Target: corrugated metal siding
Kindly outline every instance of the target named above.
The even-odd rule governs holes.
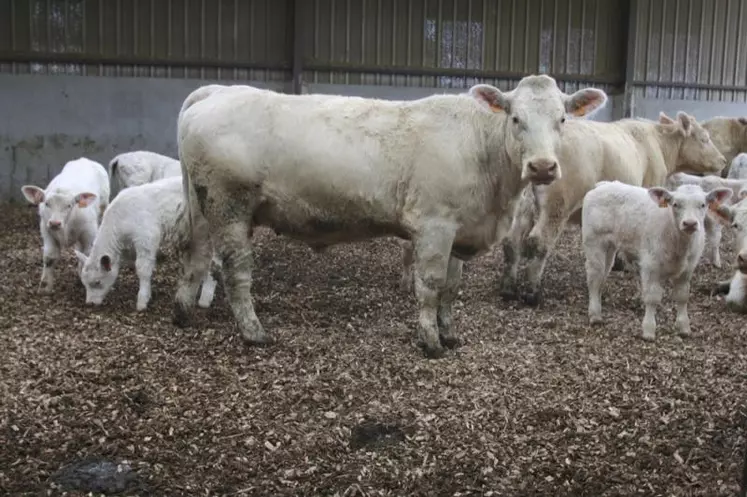
[[[123,76],[147,76],[187,78],[253,80],[285,80],[290,66],[290,41],[288,33],[288,0],[0,0],[0,60],[13,61],[0,63],[0,72]]]
[[[306,80],[319,83],[368,84],[465,88],[479,81],[488,81],[503,87],[510,86],[525,73],[549,72],[569,82],[594,83],[602,87],[621,84],[624,79],[625,30],[620,21],[626,13],[626,0],[599,1],[595,0],[306,0],[302,5],[304,19],[314,20],[304,36]]]
[[[743,102],[747,100],[747,33],[743,32],[747,22],[747,0],[639,0],[636,31],[636,55],[634,77],[636,84],[635,96],[674,99],[720,100],[724,101]]]

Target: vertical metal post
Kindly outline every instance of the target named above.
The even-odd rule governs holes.
[[[291,42],[292,78],[292,92],[295,94],[301,94],[303,90],[303,46],[302,31],[303,21],[301,15],[301,9],[299,0],[291,0],[291,4],[292,38]]]
[[[635,75],[636,45],[637,25],[638,0],[628,0],[627,46],[625,57],[625,80],[624,91],[623,114],[623,118],[633,117],[634,111],[634,87],[633,83]]]

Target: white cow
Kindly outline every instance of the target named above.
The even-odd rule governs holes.
[[[120,154],[114,157],[109,164],[109,174],[119,189],[140,185],[161,179],[181,175],[181,167],[179,161],[170,157],[148,151],[139,150]]]
[[[733,194],[730,200],[732,203],[741,200],[742,191],[747,190],[747,179],[743,180],[732,179],[714,175],[698,176],[682,173],[676,173],[668,177],[665,184],[667,188],[674,189],[681,185],[686,184],[700,185],[703,190],[708,191],[718,188],[728,188],[732,190]],[[706,236],[706,248],[704,254],[704,258],[717,268],[721,268],[720,245],[722,234],[721,222],[713,219],[713,213],[711,210],[705,219],[704,225]]]
[[[725,157],[727,161],[727,166],[721,172],[722,177],[728,177],[731,162],[741,153],[747,152],[747,118],[743,117],[736,118],[724,117],[718,116],[702,122],[702,126],[709,132],[715,145]]]
[[[51,180],[46,189],[31,185],[22,186],[22,193],[31,204],[37,205],[40,221],[40,230],[43,243],[43,268],[40,286],[41,293],[52,293],[54,288],[54,268],[61,255],[61,250],[74,246],[84,253],[88,253],[96,235],[101,215],[108,205],[110,196],[109,179],[103,165],[83,157],[67,162],[60,173]]]
[[[715,209],[732,196],[732,189],[718,188],[707,193],[696,185],[682,185],[672,192],[660,187],[644,188],[616,181],[610,182],[603,181],[585,195],[582,210],[582,238],[589,295],[589,317],[592,324],[602,323],[601,293],[603,284],[611,269],[616,251],[623,250],[637,257],[640,269],[642,299],[645,305],[645,314],[642,325],[644,340],[654,340],[656,328],[655,311],[662,299],[664,282],[671,281],[673,285],[673,299],[677,309],[676,325],[681,336],[690,334],[690,325],[687,310],[692,275],[704,248],[705,238],[703,224],[707,209]]]
[[[95,305],[101,304],[116,282],[124,255],[133,250],[135,255],[135,268],[139,281],[136,309],[141,312],[146,309],[151,297],[151,278],[156,266],[156,256],[162,246],[173,246],[180,238],[176,231],[183,226],[176,220],[185,207],[181,176],[163,179],[137,186],[126,188],[113,201],[104,214],[100,229],[95,239],[89,255],[75,251],[82,266],[80,278],[86,289],[86,302]],[[213,299],[216,283],[212,273],[208,272],[202,282],[202,290],[199,303],[200,307],[209,307]]]
[[[528,183],[547,184],[562,176],[557,153],[567,114],[582,116],[607,102],[604,91],[588,88],[566,96],[550,76],[527,76],[511,91],[505,93],[490,85],[476,85],[463,95],[434,95],[413,101],[391,101],[352,97],[312,95],[287,95],[245,86],[200,88],[186,98],[178,119],[178,144],[189,205],[191,234],[184,272],[176,297],[174,323],[185,325],[197,292],[197,285],[210,264],[210,237],[223,260],[223,275],[227,296],[245,342],[260,345],[272,342],[255,313],[251,296],[251,235],[254,226],[263,225],[318,247],[382,236],[394,236],[414,242],[416,277],[415,290],[419,303],[419,338],[427,357],[438,357],[459,342],[452,328],[451,308],[457,292],[463,262],[489,249],[496,239],[499,220],[507,226],[519,193]]]
[[[735,157],[731,164],[727,178],[732,179],[747,180],[747,153],[741,153]]]
[[[732,278],[718,284],[715,292],[726,294],[726,304],[731,310],[741,313],[747,313],[747,192],[743,192],[743,200],[731,206],[725,205],[715,211],[720,221],[731,226],[735,234],[735,242],[737,254],[736,259],[736,270]]]
[[[599,122],[587,120],[574,120],[569,122],[564,132],[560,157],[561,164],[572,164],[563,178],[550,185],[529,187],[520,200],[509,234],[503,242],[504,267],[500,282],[501,294],[506,300],[519,297],[518,270],[521,257],[527,258],[526,279],[529,289],[521,296],[528,305],[538,305],[542,298],[542,277],[546,263],[566,225],[570,221],[577,225],[581,220],[581,208],[585,194],[592,189],[597,182],[615,180],[638,186],[662,186],[668,175],[677,171],[688,171],[702,173],[718,173],[726,164],[725,159],[711,141],[708,134],[691,115],[679,112],[676,121],[661,113],[659,122],[641,119],[624,119],[612,122]]]

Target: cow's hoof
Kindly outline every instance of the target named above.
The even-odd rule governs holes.
[[[451,349],[459,348],[462,344],[461,340],[457,336],[451,335],[439,335],[439,340],[441,345],[446,348]]]
[[[539,306],[542,302],[542,296],[541,292],[530,292],[522,295],[522,300],[527,306],[535,307]]]
[[[626,267],[625,263],[622,259],[616,258],[615,259],[611,269],[613,271],[620,272],[625,271]]]
[[[175,304],[173,312],[172,323],[176,326],[180,328],[185,328],[189,326],[190,318],[189,314],[180,304]]]
[[[500,297],[505,301],[511,301],[518,300],[518,294],[517,290],[513,287],[506,286],[501,288],[499,292]]]
[[[274,340],[271,336],[267,335],[258,335],[251,337],[243,337],[244,344],[248,347],[255,347],[262,348],[270,346],[274,344]]]
[[[603,324],[604,323],[604,319],[600,316],[593,316],[595,317],[590,317],[590,324],[593,326],[599,326]]]
[[[440,344],[437,346],[425,346],[422,348],[425,358],[430,359],[438,359],[442,358],[445,354],[445,350]]]

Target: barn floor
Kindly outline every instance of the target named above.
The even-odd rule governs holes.
[[[60,468],[84,460],[126,461],[134,471],[127,495],[330,495],[659,496],[731,496],[736,494],[745,444],[747,317],[728,313],[722,300],[708,295],[712,283],[730,273],[701,265],[694,282],[690,311],[693,330],[703,332],[683,341],[672,334],[673,311],[667,299],[659,318],[662,329],[653,345],[638,339],[642,314],[635,275],[613,273],[604,302],[608,325],[598,328],[587,327],[585,278],[578,230],[569,229],[546,273],[547,300],[540,311],[502,302],[495,291],[500,249],[467,266],[455,322],[466,344],[437,362],[423,359],[414,345],[415,299],[397,290],[401,253],[393,240],[337,247],[322,255],[260,229],[257,236],[255,292],[258,315],[278,343],[264,350],[243,347],[219,289],[213,309],[198,311],[195,326],[181,331],[170,324],[176,263],[163,263],[156,278],[150,310],[140,315],[134,309],[137,284],[132,270],[125,269],[114,292],[101,308],[87,308],[74,275],[73,255],[58,273],[58,294],[53,298],[35,294],[41,270],[40,243],[35,210],[17,206],[0,212],[0,308],[0,492],[4,495],[62,495]],[[726,261],[734,260],[728,233],[722,253]]]

